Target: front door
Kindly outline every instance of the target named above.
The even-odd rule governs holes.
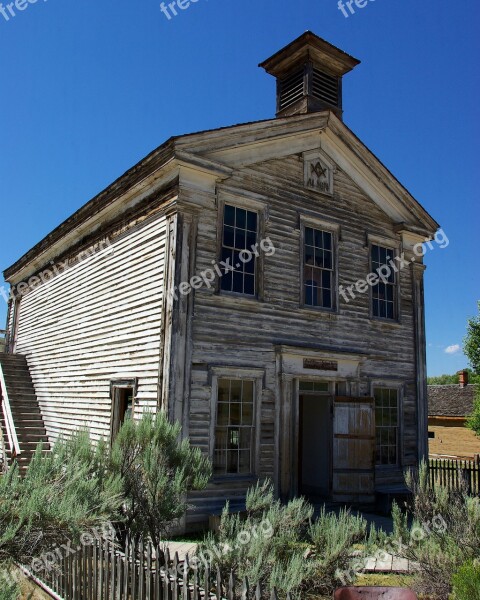
[[[336,397],[334,401],[333,436],[333,500],[343,502],[367,503],[374,501],[375,483],[375,408],[374,398],[362,398]]]
[[[299,490],[300,494],[327,497],[331,494],[331,459],[332,455],[331,396],[327,395],[306,395],[299,396],[299,466],[298,470],[299,478]]]

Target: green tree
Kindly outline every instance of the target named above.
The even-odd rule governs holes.
[[[479,314],[476,316],[468,320],[467,325],[467,334],[464,340],[463,350],[476,374],[480,374],[480,300],[478,303]]]
[[[193,448],[188,439],[180,440],[181,428],[179,424],[171,424],[164,413],[160,412],[154,416],[146,413],[140,421],[129,420],[124,423],[112,446],[109,468],[112,474],[121,478],[123,501],[120,509],[121,513],[117,528],[120,538],[124,540],[127,532],[134,535],[148,535],[156,545],[168,534],[174,524],[186,512],[188,491],[205,488],[211,476],[211,465],[198,448]]]
[[[438,376],[432,376],[427,378],[427,385],[453,385],[459,383],[459,373],[458,373],[451,375],[445,374]],[[476,374],[471,368],[464,369],[468,372],[469,376],[469,384],[480,384],[480,373]]]
[[[474,431],[476,435],[480,437],[480,384],[477,388],[476,396],[474,400],[474,405],[472,414],[467,418],[467,427]]]
[[[107,470],[106,449],[104,444],[93,445],[87,432],[81,430],[70,439],[57,441],[51,452],[44,452],[40,443],[25,474],[21,476],[16,463],[0,479],[0,572],[1,600],[18,599],[18,587],[9,575],[11,566],[14,561],[27,565],[35,558],[66,542],[77,543],[82,533],[89,529],[102,525],[118,512],[121,501],[121,482],[118,476],[109,474]]]

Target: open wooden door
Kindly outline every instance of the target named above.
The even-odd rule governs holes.
[[[334,402],[333,439],[333,500],[341,502],[367,503],[374,502],[375,498],[375,406],[373,398],[335,397]]]

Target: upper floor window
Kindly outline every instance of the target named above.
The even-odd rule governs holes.
[[[372,273],[378,272],[382,274],[378,283],[372,286],[372,313],[374,317],[389,319],[393,320],[397,318],[397,279],[395,271],[389,264],[394,258],[392,249],[372,244],[371,249],[371,269]]]
[[[398,428],[399,415],[398,389],[378,388],[374,388],[375,408],[376,438],[376,464],[379,466],[386,466],[397,465],[398,461],[398,445],[399,441]]]
[[[256,292],[257,258],[252,249],[256,249],[258,226],[258,216],[257,212],[226,204],[224,210],[222,248],[222,260],[230,265],[233,270],[226,273],[221,277],[220,284],[221,290],[254,296]]]
[[[254,430],[254,381],[238,379],[218,379],[217,410],[215,432],[215,441],[213,466],[215,474],[249,474],[253,472]]]
[[[334,235],[332,232],[316,229],[309,227],[305,227],[304,234],[304,271],[303,275],[304,293],[304,305],[329,309],[334,309],[335,271],[334,242]]]

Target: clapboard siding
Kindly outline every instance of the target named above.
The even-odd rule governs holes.
[[[110,380],[125,377],[138,377],[138,389],[136,401],[139,410],[156,410],[158,401],[158,382],[163,285],[167,220],[165,216],[159,213],[144,221],[127,224],[121,234],[110,238],[108,246],[84,260],[75,263],[58,275],[23,296],[16,351],[27,355],[31,373],[48,433],[53,442],[60,433],[67,433],[81,426],[88,425],[94,437],[108,436],[111,416]]]

